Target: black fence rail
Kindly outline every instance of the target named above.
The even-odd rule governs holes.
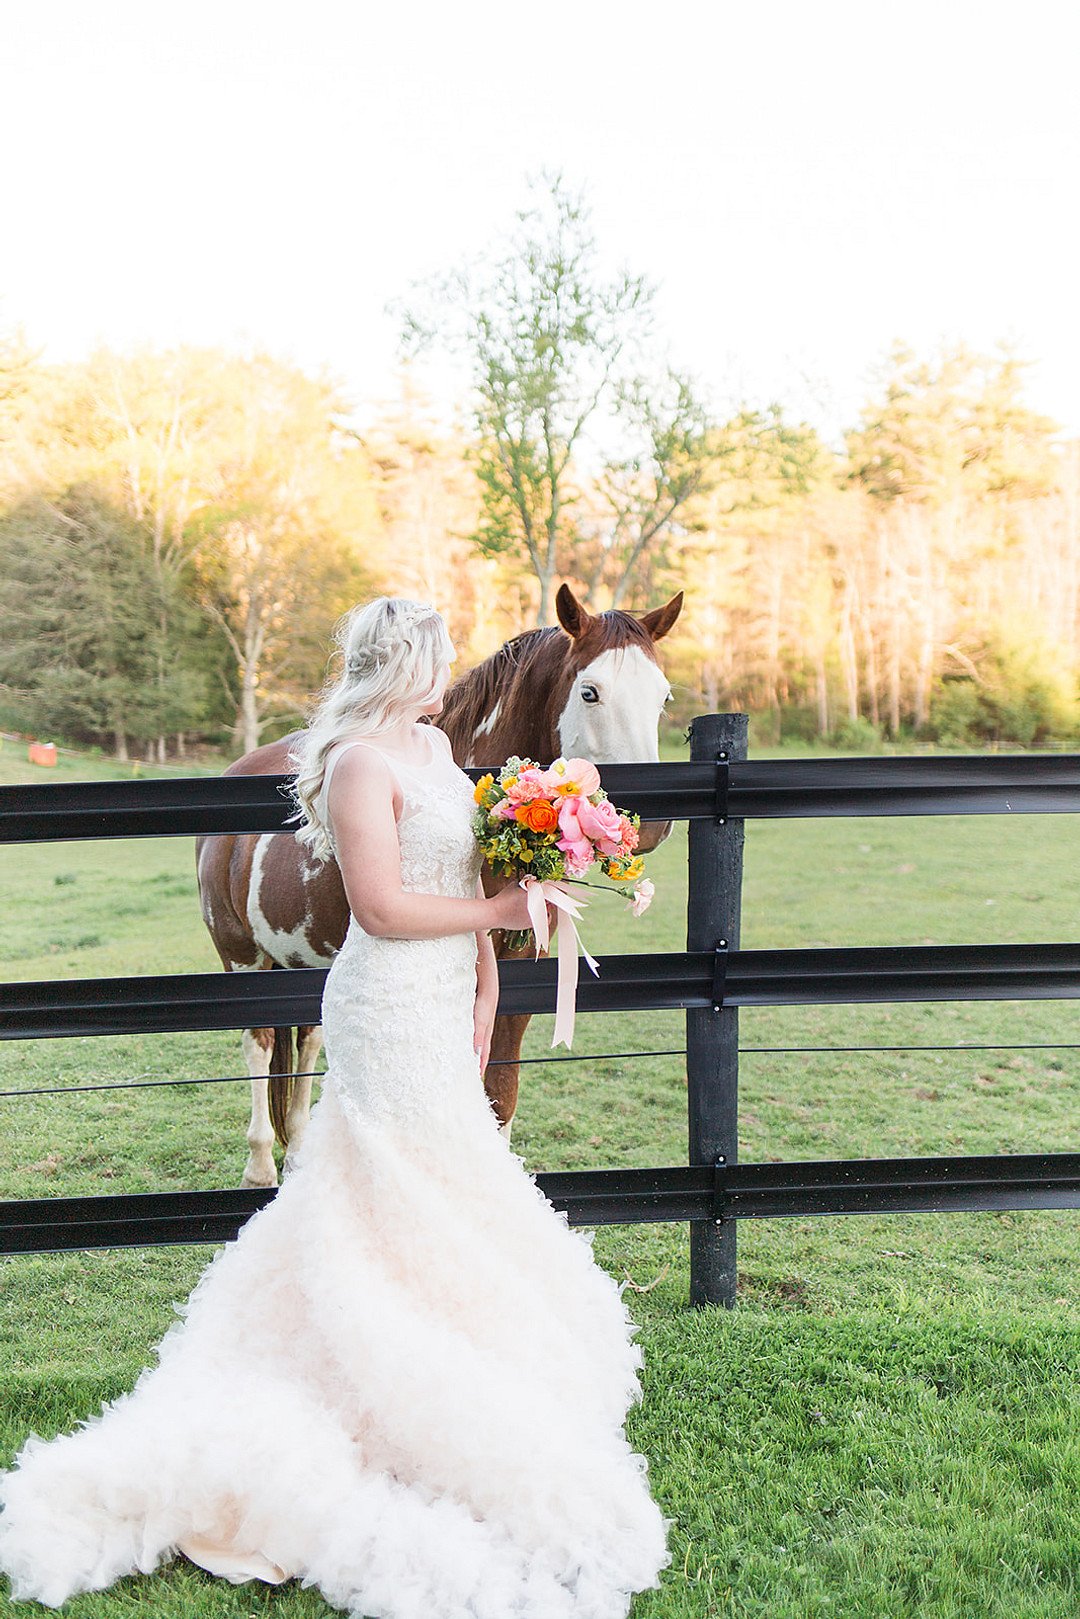
[[[1080,944],[937,946],[743,951],[739,947],[744,819],[959,814],[1036,814],[1080,811],[1080,755],[746,761],[746,716],[709,714],[693,722],[689,763],[603,765],[602,782],[612,798],[646,818],[690,821],[687,949],[683,952],[604,957],[599,980],[580,973],[578,1011],[683,1010],[686,1015],[689,1164],[662,1168],[555,1172],[538,1175],[539,1188],[578,1225],[685,1220],[691,1227],[691,1301],[735,1303],[737,1221],[793,1215],[1080,1207],[1080,1154],[738,1164],[739,1007],[908,1001],[1073,998],[1080,996]],[[216,973],[0,984],[0,1040],[313,1024],[319,1021],[325,969],[294,969],[252,974]],[[284,777],[259,776],[0,787],[0,843],[290,830]],[[200,1191],[0,1202],[0,1254],[227,1240],[275,1194],[271,1191]],[[500,962],[500,1012],[541,1013],[555,1010],[556,962]]]
[[[648,819],[785,818],[981,814],[1039,814],[1080,812],[1080,755],[844,758],[753,762],[719,749],[728,756],[669,763],[609,764],[602,769],[603,786],[620,805]],[[268,775],[38,784],[0,790],[0,843],[289,830],[284,776]],[[738,727],[729,727],[729,747],[739,749]],[[700,729],[705,719],[727,721],[740,716],[706,716],[693,722]],[[467,772],[475,781],[488,767],[471,767]]]
[[[649,953],[602,957],[599,980],[579,961],[578,1013],[762,1006],[865,1004],[922,1001],[1080,999],[1080,944],[928,946]],[[15,982],[0,985],[0,1040],[214,1030],[319,1023],[326,969],[298,968],[287,972],[217,973]],[[499,1010],[506,1014],[538,1014],[554,1009],[557,962],[501,961]]]
[[[831,1214],[970,1211],[1077,1207],[1080,1202],[1080,1153],[978,1157],[930,1158],[620,1169],[540,1173],[535,1180],[547,1198],[577,1225],[715,1221]],[[0,1203],[0,1251],[8,1254],[110,1247],[153,1246],[229,1241],[250,1217],[274,1198],[274,1190],[239,1189],[41,1199]]]

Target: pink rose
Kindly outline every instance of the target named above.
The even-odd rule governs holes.
[[[621,818],[610,800],[602,800],[594,805],[584,798],[576,801],[578,823],[582,835],[588,838],[605,856],[613,856],[620,853],[622,845],[622,833]]]
[[[576,839],[582,836],[578,823],[578,813],[580,808],[581,800],[575,797],[568,797],[559,801],[557,805],[557,812],[560,828],[564,837]]]
[[[572,875],[580,875],[589,867],[594,857],[593,845],[580,826],[579,815],[584,800],[571,796],[560,801],[558,807],[559,828],[562,834],[556,845],[566,854],[568,872]]]

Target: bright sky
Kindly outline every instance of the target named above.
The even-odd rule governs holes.
[[[1080,432],[1080,321],[1077,311],[1080,8],[1069,0],[817,0],[550,1],[524,6],[489,0],[330,3],[326,0],[0,0],[0,144],[4,166],[0,325],[21,324],[50,359],[77,357],[100,339],[117,346],[184,341],[259,346],[342,377],[362,416],[393,392],[396,328],[386,303],[497,239],[525,198],[524,176],[547,165],[588,188],[604,253],[661,283],[660,310],[676,361],[694,370],[716,401],[780,399],[830,433],[854,415],[883,352],[899,336],[924,352],[945,338],[987,347],[1005,338],[1033,362],[1028,398],[1071,430]]]

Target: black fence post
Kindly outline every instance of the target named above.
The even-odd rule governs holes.
[[[739,948],[744,822],[726,815],[727,766],[747,757],[748,716],[741,714],[714,714],[695,717],[691,727],[691,761],[718,762],[717,813],[712,820],[696,819],[689,822],[687,950],[716,952],[715,999],[721,1006],[686,1010],[689,1162],[692,1166],[734,1164],[737,1160],[738,1120],[738,1008],[722,1006],[726,950]],[[735,1305],[737,1285],[736,1220],[706,1220],[690,1223],[690,1303]]]

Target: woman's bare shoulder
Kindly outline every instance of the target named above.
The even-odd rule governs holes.
[[[335,756],[332,780],[347,771],[350,775],[363,771],[376,775],[390,772],[391,767],[382,750],[373,738],[351,737],[343,743],[336,744],[332,751]]]
[[[400,814],[403,807],[397,778],[390,763],[375,746],[359,745],[344,748],[335,763],[327,793],[327,807],[332,817],[336,815],[339,825],[347,825],[351,810],[354,819],[363,820],[374,810],[377,804],[389,801],[395,820]]]
[[[389,785],[396,788],[396,779],[390,762],[373,742],[368,745],[362,738],[354,738],[342,748],[335,759],[327,795],[341,796],[341,783],[347,783],[351,794],[359,787],[367,786],[378,787]]]

